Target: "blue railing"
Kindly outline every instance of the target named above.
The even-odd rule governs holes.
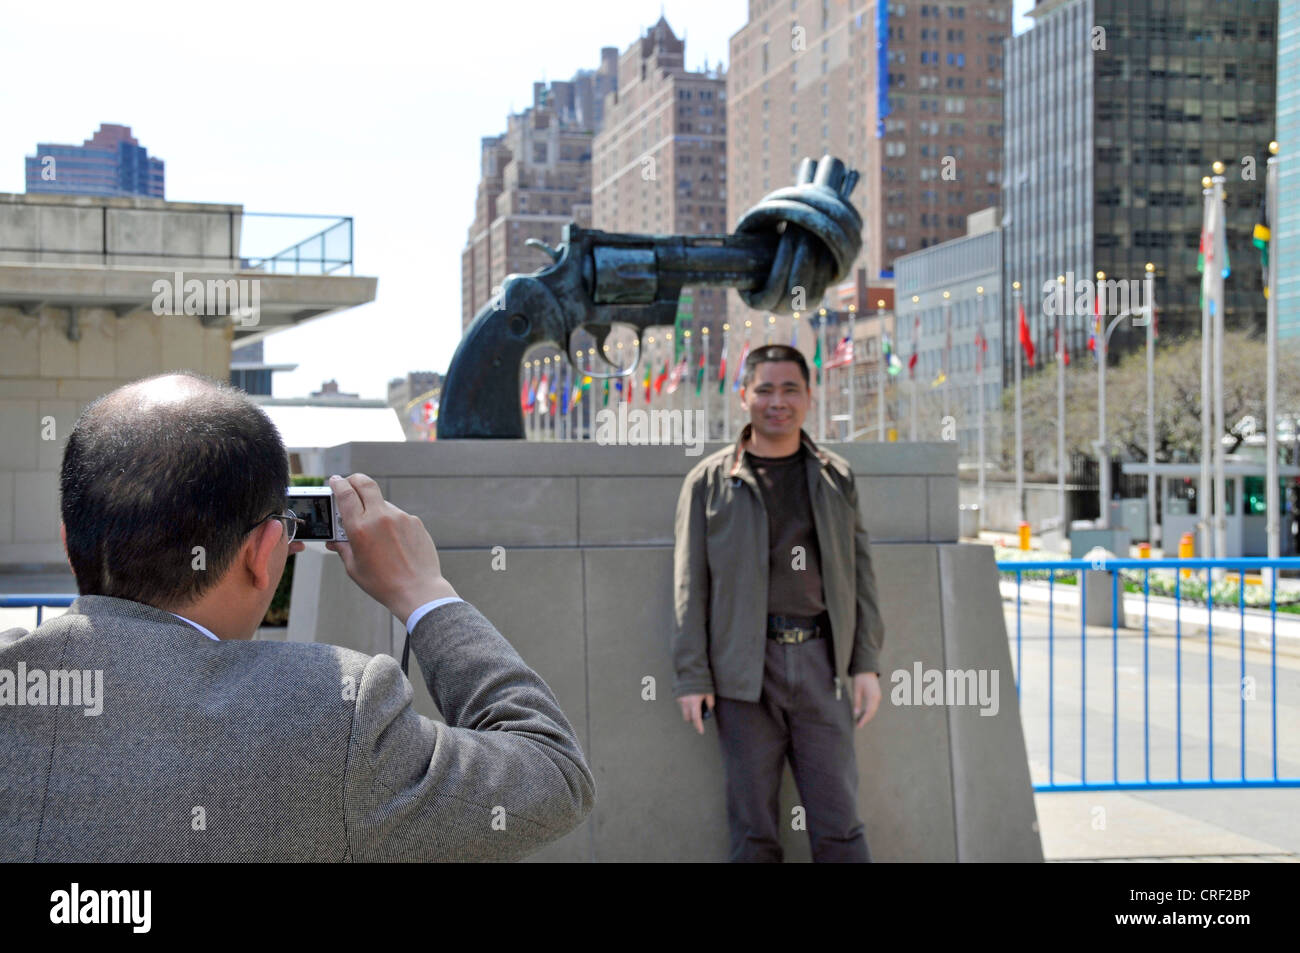
[[[1300,558],[1273,559],[1241,558],[1237,559],[1140,559],[999,561],[1001,574],[1015,577],[1016,688],[1028,747],[1041,756],[1036,712],[1045,701],[1047,782],[1033,784],[1037,791],[1077,791],[1138,789],[1300,787],[1300,777],[1280,774],[1278,756],[1278,570],[1300,571]],[[1089,780],[1087,574],[1091,570],[1108,571],[1110,592],[1110,779]],[[1225,570],[1236,570],[1238,626],[1238,771],[1236,776],[1215,776],[1215,575],[1222,595]],[[1141,573],[1142,750],[1140,780],[1120,773],[1121,673],[1135,670],[1120,664],[1120,574]],[[1152,777],[1152,650],[1168,653],[1168,633],[1152,635],[1153,604],[1167,623],[1172,610],[1173,749],[1171,777]],[[1257,635],[1268,634],[1271,771],[1263,776],[1248,774],[1247,703],[1255,701],[1255,678],[1248,674],[1246,634],[1248,617]],[[1195,699],[1184,694],[1184,680],[1198,674],[1184,668],[1184,643],[1193,641],[1184,635],[1184,615],[1192,616],[1188,627],[1199,626],[1197,617],[1204,616],[1205,644],[1205,776],[1185,776],[1185,706],[1196,708]],[[1064,720],[1078,719],[1078,778],[1068,782],[1057,782],[1058,642],[1078,640],[1078,709],[1059,712]],[[1023,611],[1027,581],[1041,601],[1041,588],[1029,574],[1046,576],[1046,689],[1026,671],[1024,654],[1027,637]],[[1272,570],[1268,613],[1246,608],[1247,571]],[[1077,630],[1061,636],[1055,623],[1058,586],[1077,592],[1079,615]],[[1172,583],[1172,598],[1151,597],[1152,573],[1164,589]],[[1282,622],[1283,627],[1300,637],[1300,617]],[[1058,581],[1057,572],[1075,575],[1077,586]],[[1197,570],[1204,573],[1205,584],[1190,578]],[[1032,651],[1039,632],[1028,633]],[[1025,699],[1026,689],[1035,697]],[[1195,737],[1190,745],[1200,747]]]
[[[8,595],[0,594],[0,609],[7,608],[36,608],[36,625],[38,626],[43,622],[43,610],[48,607],[63,608],[69,607],[78,596],[74,594],[59,593],[61,594],[12,594]]]

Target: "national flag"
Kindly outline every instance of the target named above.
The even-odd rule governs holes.
[[[701,393],[706,367],[706,355],[701,351],[700,360],[697,370],[696,393],[698,397]]]
[[[822,356],[821,349],[821,344],[822,334],[818,333],[816,341],[815,352],[813,358],[813,363],[816,369],[816,382],[819,386],[821,383]]]
[[[1055,352],[1056,359],[1064,365],[1068,366],[1070,362],[1068,347],[1063,335],[1062,330],[1061,323],[1058,316],[1055,335],[1056,339],[1055,344]]]
[[[940,370],[935,378],[932,382],[931,387],[934,388],[943,384],[947,379],[944,371]]]
[[[826,365],[828,369],[844,366],[853,363],[854,357],[853,343],[847,333],[844,338],[840,340],[832,354],[830,360]]]
[[[609,380],[607,377],[603,383],[603,394],[602,407],[607,407],[609,400]]]
[[[975,339],[976,374],[981,374],[983,370],[983,356],[987,351],[987,340],[983,335],[981,330],[977,329]]]
[[[1260,250],[1262,283],[1265,299],[1269,297],[1270,292],[1269,281],[1269,261],[1271,237],[1271,231],[1268,208],[1270,196],[1273,186],[1273,177],[1271,171],[1266,177],[1266,185],[1264,194],[1262,198],[1258,221],[1253,230],[1252,243]]]
[[[650,363],[647,362],[644,380],[644,391],[645,401],[648,405],[651,400],[652,380]]]
[[[747,338],[740,354],[737,364],[737,369],[732,388],[733,392],[738,391],[741,385],[745,363],[750,349],[750,343]]]
[[[679,385],[687,369],[687,359],[684,356],[673,369],[670,374],[667,385],[667,390],[670,394],[675,392]]]
[[[909,375],[911,379],[915,379],[915,369],[917,365],[919,354],[919,345],[920,319],[918,314],[914,321],[914,325],[912,343],[912,348],[908,363]]]
[[[584,375],[579,386],[575,388],[571,406],[576,406],[582,398],[585,392],[589,390],[593,379],[591,376]]]
[[[718,383],[718,392],[720,396],[725,393],[726,375],[726,360],[729,343],[729,334],[724,332],[722,349],[719,362]]]
[[[798,321],[792,321],[792,327],[790,344],[789,347],[797,349],[798,345],[797,343]]]
[[[1212,186],[1210,194],[1206,196],[1206,204],[1200,240],[1197,268],[1202,275],[1200,304],[1204,308],[1207,297],[1214,287],[1214,267],[1219,266],[1222,278],[1230,277],[1230,265],[1227,247],[1222,205],[1216,187]],[[1211,302],[1211,311],[1217,302]]]
[[[1034,367],[1035,353],[1034,346],[1026,320],[1023,304],[1019,305],[1019,340],[1024,350],[1029,365]]]
[[[544,371],[537,386],[536,397],[536,402],[542,404],[545,409],[549,391],[549,372]]]
[[[901,363],[894,352],[891,339],[888,335],[884,335],[882,339],[882,357],[885,363],[887,373],[892,376],[898,374],[901,369]]]
[[[525,414],[530,413],[533,407],[532,399],[529,385],[526,381],[522,387],[521,396],[521,406],[522,410]]]

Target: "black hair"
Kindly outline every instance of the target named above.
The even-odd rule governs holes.
[[[806,384],[810,389],[810,376],[807,361],[798,349],[787,345],[766,345],[750,352],[745,361],[742,380],[743,387],[749,388],[756,373],[756,368],[759,363],[769,362],[790,361],[798,365]]]
[[[187,372],[149,377],[99,397],[82,412],[68,438],[61,465],[61,513],[66,531],[67,552],[81,594],[118,597],[166,609],[190,605],[222,578],[257,520],[287,509],[288,458],[280,435],[265,413],[242,392],[204,376]],[[174,377],[175,399],[156,402],[145,391],[150,383]]]

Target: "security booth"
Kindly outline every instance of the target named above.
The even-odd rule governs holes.
[[[1224,464],[1226,508],[1226,553],[1215,554],[1218,558],[1267,557],[1267,513],[1266,468],[1264,462],[1231,460]],[[1183,533],[1192,533],[1201,556],[1199,525],[1202,511],[1200,500],[1212,492],[1214,471],[1211,466],[1211,482],[1203,494],[1200,487],[1201,467],[1199,462],[1151,464],[1143,462],[1129,462],[1122,465],[1123,474],[1155,475],[1159,501],[1160,540],[1167,555],[1176,554],[1178,541]],[[1300,549],[1294,530],[1296,500],[1300,492],[1300,466],[1279,464],[1279,556],[1296,556]]]

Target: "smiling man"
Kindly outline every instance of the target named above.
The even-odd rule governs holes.
[[[806,816],[814,861],[870,861],[869,849],[856,807],[857,777],[852,732],[873,718],[881,699],[878,661],[884,635],[866,533],[861,524],[854,476],[845,459],[818,447],[801,429],[812,402],[807,363],[798,349],[777,345],[755,349],[745,361],[741,402],[751,416],[736,445],[705,458],[685,477],[676,514],[674,688],[683,716],[701,735],[710,712],[715,713],[725,769],[732,861],[780,861],[778,794],[785,759],[789,758]]]

